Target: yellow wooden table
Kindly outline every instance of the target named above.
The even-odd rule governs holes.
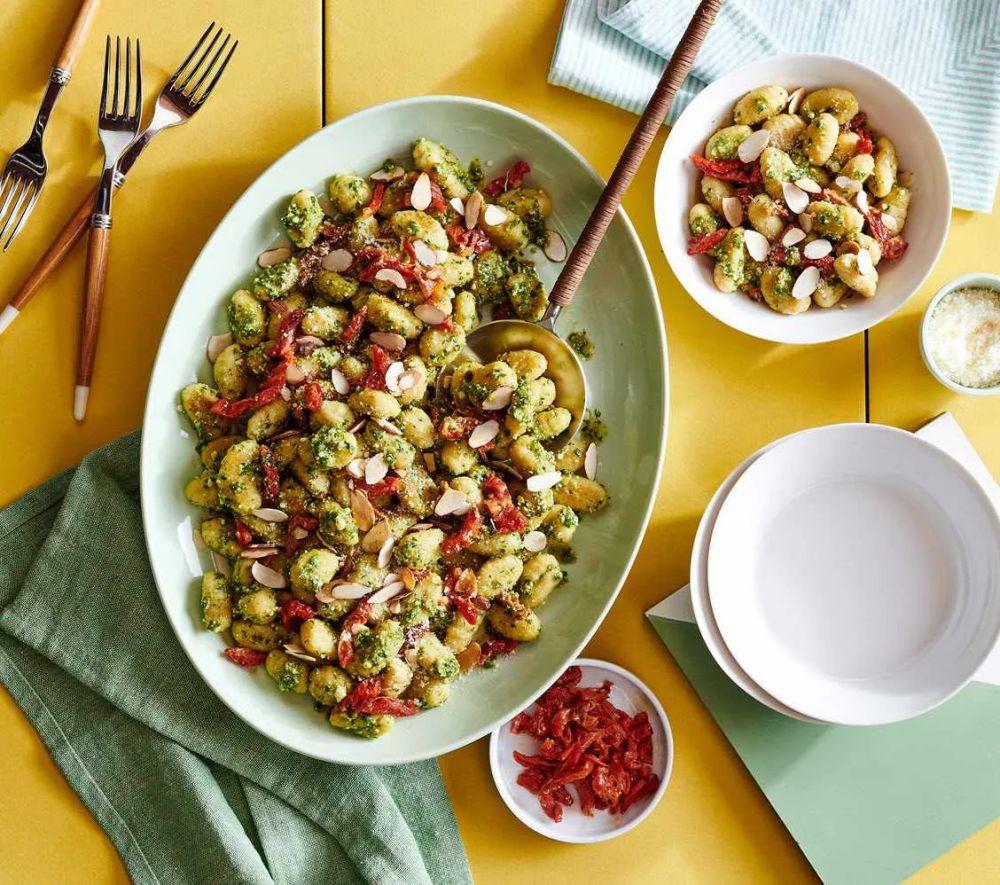
[[[137,166],[118,202],[101,341],[87,424],[74,425],[71,404],[84,257],[79,250],[0,341],[0,377],[6,381],[0,472],[1,506],[99,445],[138,426],[156,342],[181,283],[203,243],[233,200],[273,159],[325,122],[377,102],[409,95],[452,92],[495,100],[530,114],[577,145],[602,174],[608,175],[636,119],[629,114],[546,84],[545,77],[563,4],[557,0],[518,0],[480,5],[448,0],[429,5],[393,0],[270,3],[260,0],[105,0],[77,71],[52,120],[47,141],[50,180],[27,230],[0,263],[0,301],[5,303],[47,242],[46,235],[81,199],[100,163],[95,127],[102,35],[108,31],[141,35],[149,87],[162,81],[213,17],[235,31],[242,42],[234,63],[199,119],[162,137]],[[906,309],[865,337],[814,347],[772,346],[729,330],[701,311],[677,285],[657,245],[651,198],[657,144],[625,200],[656,272],[670,345],[671,413],[666,467],[649,533],[618,602],[586,652],[636,671],[657,693],[671,717],[678,749],[673,780],[662,804],[641,827],[619,840],[587,847],[556,844],[535,835],[510,815],[492,787],[484,740],[440,760],[476,878],[483,883],[518,881],[711,881],[810,881],[810,868],[711,718],[642,617],[643,610],[685,582],[690,547],[701,509],[730,467],[771,438],[816,424],[866,419],[912,428],[946,408],[952,410],[996,475],[1000,474],[1000,399],[958,398],[930,379],[916,348],[919,312],[937,287],[962,272],[1000,270],[1000,256],[981,244],[1000,240],[1000,217],[956,213],[948,247],[927,284]],[[66,784],[17,706],[0,691],[0,733],[5,734],[0,776],[1,881],[44,883],[126,881],[113,847]],[[46,74],[78,0],[7,0],[0,8],[6,55],[0,70],[0,153],[12,150],[28,132]],[[917,879],[957,882],[1000,878],[1000,823],[995,823],[933,863]]]

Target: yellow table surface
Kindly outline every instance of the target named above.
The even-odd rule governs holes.
[[[208,235],[237,196],[271,161],[320,125],[373,103],[409,95],[452,93],[489,98],[528,113],[577,145],[602,174],[608,175],[636,119],[626,113],[545,83],[562,6],[558,0],[516,0],[482,5],[448,0],[429,5],[389,0],[269,3],[264,0],[104,0],[77,71],[54,115],[47,138],[50,180],[27,229],[0,263],[0,302],[6,302],[62,220],[87,190],[101,160],[94,126],[103,33],[117,30],[142,37],[147,88],[163,80],[211,18],[236,30],[242,45],[212,100],[193,122],[164,136],[140,161],[116,205],[111,266],[90,413],[84,426],[74,424],[70,409],[81,302],[83,251],[78,250],[0,341],[0,377],[7,379],[0,467],[0,505],[10,501],[102,443],[138,426],[156,342],[183,278]],[[952,395],[925,372],[916,344],[920,311],[938,286],[962,272],[1000,270],[1000,252],[983,245],[1000,240],[1000,217],[956,212],[947,248],[926,285],[898,315],[864,336],[814,347],[775,346],[734,332],[702,312],[678,285],[661,254],[655,232],[650,193],[662,133],[624,201],[656,273],[670,347],[671,405],[667,458],[654,517],[634,568],[614,608],[586,651],[634,670],[657,693],[670,715],[678,750],[673,778],[664,800],[643,825],[620,839],[586,848],[549,842],[521,825],[505,808],[490,782],[485,739],[440,760],[476,880],[482,883],[518,881],[810,881],[811,869],[712,719],[641,616],[645,609],[685,582],[690,546],[703,505],[732,466],[763,443],[793,430],[838,421],[869,419],[912,428],[947,408],[953,412],[994,473],[1000,474],[1000,401]],[[41,883],[127,881],[114,849],[65,782],[16,704],[0,691],[0,731],[5,737],[0,772],[1,881]],[[14,149],[30,128],[47,69],[78,0],[9,0],[0,6],[0,32],[6,35],[4,64],[0,66],[0,152]],[[1000,823],[994,823],[942,857],[915,878],[925,881],[981,881],[1000,877]]]

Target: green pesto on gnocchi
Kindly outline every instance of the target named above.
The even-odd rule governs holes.
[[[308,695],[334,727],[369,739],[382,735],[396,718],[444,704],[459,674],[492,663],[542,634],[541,608],[564,581],[579,520],[608,504],[608,493],[596,479],[599,421],[557,452],[548,447],[571,424],[541,352],[515,349],[484,365],[462,356],[466,333],[478,324],[481,310],[537,321],[545,311],[549,295],[523,251],[529,244],[548,245],[550,200],[544,190],[524,185],[525,163],[486,183],[478,161],[466,166],[444,145],[422,138],[413,145],[411,172],[391,160],[368,176],[347,172],[332,176],[322,197],[306,189],[294,194],[281,218],[291,245],[266,251],[250,281],[231,296],[227,309],[229,331],[209,341],[212,382],[191,384],[180,392],[180,406],[194,428],[200,470],[184,487],[187,500],[206,511],[198,533],[214,559],[200,586],[202,625],[227,639],[225,655],[237,665],[263,666],[280,691]],[[455,366],[446,384],[435,384],[446,363]]]
[[[911,199],[911,175],[899,171],[896,148],[890,139],[873,132],[852,91],[837,87],[788,92],[783,86],[771,85],[751,90],[735,104],[731,122],[710,135],[702,155],[690,157],[701,174],[698,199],[688,212],[689,255],[705,254],[714,259],[713,279],[718,290],[727,293],[738,291],[782,314],[799,314],[814,304],[819,308],[844,307],[848,296],[875,297],[881,261],[900,260],[908,245],[902,234]]]

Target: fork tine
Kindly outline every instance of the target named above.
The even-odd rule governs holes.
[[[167,86],[172,86],[190,61],[196,54],[215,26],[215,22],[213,20],[203,33],[194,47],[185,59],[181,63],[167,82]]]
[[[228,54],[203,92],[196,102],[199,106],[208,98],[226,68],[236,49],[240,42],[237,40],[230,49]]]
[[[231,35],[227,33],[224,40],[209,63],[204,69],[200,77],[187,93],[192,97],[195,97],[199,89],[207,77],[211,74],[214,67],[227,47],[231,39]]]
[[[18,214],[22,201],[30,186],[26,179],[18,178],[15,187],[11,192],[18,194],[9,212],[3,220],[3,224],[0,228],[0,240],[2,240],[12,219]]]
[[[21,230],[31,213],[41,190],[32,183],[29,188],[30,195],[26,204],[22,210],[19,218],[13,230],[3,246],[3,251],[6,252]]]
[[[102,90],[100,116],[105,116],[107,112],[107,99],[109,79],[109,73],[111,49],[111,45],[110,36],[106,36],[106,42],[105,57]]]
[[[142,106],[142,71],[141,46],[139,38],[137,36],[136,41],[136,92],[134,109],[132,113],[133,118],[141,118]],[[128,112],[128,107],[125,111]]]
[[[120,37],[116,37],[115,64],[115,78],[112,105],[110,113],[115,117],[118,113],[119,88],[121,76],[120,67]]]
[[[214,48],[219,38],[223,34],[223,30],[220,26],[210,42],[184,79],[177,87],[181,92],[185,91],[192,78],[198,71],[205,60]]]
[[[125,87],[122,110],[123,114],[128,114],[130,109],[131,83],[132,80],[131,75],[132,66],[131,57],[131,39],[129,36],[126,40],[125,82]]]
[[[6,191],[3,203],[0,207],[0,222],[7,218],[7,211],[18,189],[22,182],[21,178],[15,174],[8,174],[4,179],[0,188],[0,194]]]

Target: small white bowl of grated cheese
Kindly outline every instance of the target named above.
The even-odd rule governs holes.
[[[954,280],[938,291],[925,310],[920,331],[921,352],[929,371],[945,386],[959,393],[975,395],[1000,394],[1000,276],[989,274],[969,274]]]

